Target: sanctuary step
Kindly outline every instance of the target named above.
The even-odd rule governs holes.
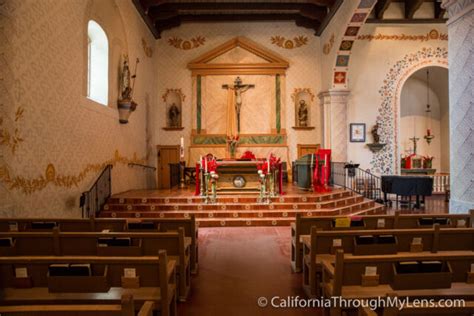
[[[107,202],[100,214],[100,217],[127,218],[188,218],[194,215],[200,227],[234,226],[289,226],[298,213],[305,216],[325,216],[375,214],[385,213],[385,207],[348,190],[336,189],[327,193],[313,193],[303,192],[299,194],[294,193],[272,198],[270,203],[261,203],[257,201],[257,195],[247,196],[224,195],[218,196],[216,203],[208,204],[200,197],[195,196],[188,192],[188,196],[155,196],[142,192],[129,192],[112,196]]]

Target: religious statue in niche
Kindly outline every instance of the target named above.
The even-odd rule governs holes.
[[[124,54],[124,59],[122,68],[120,76],[120,94],[118,102],[119,120],[120,124],[126,124],[130,115],[137,107],[137,103],[133,101],[133,92],[137,71],[137,66],[139,62],[138,58],[136,59],[135,68],[135,74],[131,75],[129,64],[128,56]]]
[[[163,128],[166,130],[183,130],[182,123],[182,103],[184,102],[185,98],[184,94],[182,93],[181,89],[167,89],[165,93],[162,98],[165,103],[166,111],[166,127]]]
[[[307,127],[309,124],[308,109],[306,103],[307,102],[303,99],[299,101],[298,116],[298,121],[297,126],[302,127]]]
[[[371,131],[373,138],[374,144],[376,144],[380,143],[380,135],[378,133],[379,126],[377,122],[372,128]]]
[[[181,112],[179,108],[177,107],[175,103],[174,103],[169,107],[168,112],[168,122],[167,126],[173,128],[179,128],[181,124]]]
[[[295,109],[295,124],[294,129],[299,129],[306,130],[315,129],[311,125],[311,103],[314,99],[314,95],[309,88],[297,88],[291,96],[294,103]]]

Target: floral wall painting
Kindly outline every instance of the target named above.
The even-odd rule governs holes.
[[[273,44],[279,47],[287,49],[292,49],[307,45],[309,39],[305,36],[296,36],[292,39],[286,39],[285,37],[281,36],[274,36],[270,38],[272,43]]]
[[[165,130],[183,130],[182,123],[182,109],[183,103],[185,99],[185,95],[182,93],[181,89],[167,89],[166,93],[161,97],[165,103],[166,113],[166,125]]]
[[[189,50],[197,48],[204,45],[206,41],[206,38],[202,36],[197,36],[188,40],[180,38],[181,37],[173,37],[168,39],[168,44],[178,49],[187,50]]]
[[[400,60],[394,63],[386,75],[382,86],[379,90],[381,101],[376,122],[380,128],[379,129],[380,136],[386,144],[384,148],[375,154],[372,159],[371,164],[374,172],[382,174],[395,174],[399,172],[400,161],[399,154],[399,141],[398,137],[399,131],[399,107],[401,90],[407,78],[413,73],[419,69],[428,66],[436,65],[447,68],[448,61],[447,60],[448,52],[446,48],[433,48],[429,47],[406,55]]]
[[[364,143],[366,140],[366,127],[365,123],[351,123],[349,128],[350,134],[350,142],[359,142]]]

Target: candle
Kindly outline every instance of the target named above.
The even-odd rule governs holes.
[[[267,173],[270,173],[270,155],[269,155],[267,160],[268,168]]]
[[[206,157],[205,159],[205,170],[206,174],[208,170],[208,162]]]
[[[199,161],[200,169],[202,169],[202,155],[200,155]]]
[[[181,143],[180,150],[180,157],[183,158],[184,158],[184,137],[181,136],[180,143]]]
[[[313,165],[314,154],[311,154],[311,158],[310,167],[314,166]]]

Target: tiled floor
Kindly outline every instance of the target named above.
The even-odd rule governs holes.
[[[290,227],[226,227],[224,228],[199,228],[199,275],[192,278],[192,290],[190,298],[187,302],[179,304],[178,309],[179,315],[184,316],[204,315],[208,316],[287,315],[322,315],[321,311],[316,309],[260,308],[257,304],[257,298],[262,297],[270,298],[276,296],[283,298],[298,296],[304,298],[301,286],[301,274],[292,273],[290,266]],[[415,212],[430,213],[447,213],[448,205],[444,200],[444,196],[434,196],[426,200],[426,205],[423,209]],[[401,209],[405,213],[411,211]],[[392,207],[388,212],[394,212]]]
[[[192,290],[189,301],[178,305],[179,315],[186,316],[220,316],[281,315],[321,315],[317,309],[290,309],[266,307],[262,308],[257,306],[257,298],[262,297],[269,299],[275,296],[283,298],[298,296],[304,297],[301,285],[301,274],[292,273],[290,266],[290,227],[228,227],[224,228],[199,228],[199,274],[192,278]]]

